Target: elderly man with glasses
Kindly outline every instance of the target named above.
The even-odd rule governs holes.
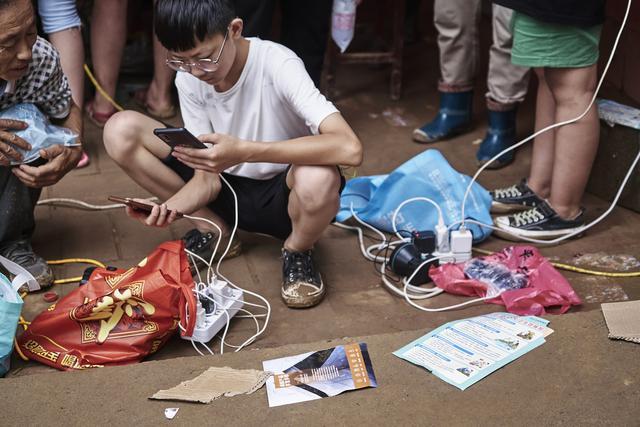
[[[82,147],[70,147],[55,145],[39,150],[40,157],[29,164],[23,164],[23,153],[35,150],[30,143],[17,136],[15,132],[26,128],[27,124],[17,120],[0,119],[0,255],[24,267],[37,279],[41,286],[51,285],[53,278],[52,272],[44,260],[33,252],[30,241],[35,226],[34,209],[43,187],[55,184],[79,162]],[[82,129],[82,121],[80,111],[72,101],[68,82],[62,71],[56,50],[46,41],[38,37],[31,0],[0,0],[0,110],[24,103],[34,104],[44,114],[55,123],[68,128],[80,136]]]
[[[326,292],[326,286],[312,260],[312,249],[337,212],[340,192],[344,182],[337,165],[359,166],[363,157],[360,141],[335,107],[320,94],[306,71],[303,63],[292,51],[276,43],[242,36],[243,22],[235,14],[229,0],[158,0],[155,9],[155,31],[160,41],[168,50],[167,65],[178,71],[176,79],[182,115],[186,128],[210,147],[205,149],[178,147],[173,149],[154,136],[153,130],[164,125],[135,112],[127,111],[114,115],[105,127],[104,140],[107,152],[137,183],[164,201],[149,214],[128,210],[129,214],[151,226],[165,226],[175,220],[177,212],[205,218],[217,225],[209,227],[199,221],[185,239],[187,248],[203,258],[210,257],[220,232],[226,246],[237,217],[238,227],[247,231],[271,235],[282,240],[283,276],[281,295],[286,305],[293,308],[311,307],[319,303]],[[231,255],[240,254],[239,242],[232,241],[229,246]]]

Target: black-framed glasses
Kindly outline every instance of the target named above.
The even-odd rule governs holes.
[[[215,72],[219,67],[219,62],[221,57],[228,37],[229,29],[227,28],[222,44],[218,53],[216,59],[208,58],[199,59],[193,62],[189,62],[175,59],[166,59],[166,64],[175,71],[191,73],[193,66],[204,72]]]

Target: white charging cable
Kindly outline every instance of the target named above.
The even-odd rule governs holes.
[[[437,209],[438,215],[438,226],[445,227],[444,218],[442,210],[440,206],[436,202],[429,198],[425,197],[413,197],[402,202],[395,210],[392,217],[392,227],[393,231],[399,238],[403,238],[399,233],[397,229],[396,221],[400,211],[406,205],[413,202],[420,201],[427,202],[431,204]]]
[[[632,0],[628,0],[628,3],[622,23],[617,35],[610,55],[597,86],[593,96],[586,110],[581,114],[575,118],[550,125],[536,132],[530,136],[511,146],[503,150],[492,158],[478,169],[469,183],[465,192],[461,207],[461,227],[465,228],[465,222],[472,222],[465,219],[465,206],[473,185],[477,180],[480,174],[493,162],[501,157],[505,154],[521,146],[540,135],[550,130],[577,122],[586,116],[594,104],[611,64],[629,16]],[[629,171],[614,201],[606,212],[593,222],[580,228],[572,233],[550,241],[538,241],[535,243],[553,244],[570,238],[585,231],[598,223],[612,211],[616,204],[623,189],[626,184],[640,157],[640,152]],[[509,233],[519,237],[521,236],[515,233]],[[535,241],[533,238],[528,241]],[[488,226],[484,223],[483,226]],[[500,231],[506,231],[501,229]]]
[[[264,305],[253,304],[245,301],[244,304],[258,307],[266,309],[264,317],[264,324],[249,338],[240,345],[231,347],[236,347],[236,352],[253,343],[259,336],[263,334],[267,327],[271,316],[271,307],[267,299],[256,293],[243,288],[239,286],[223,275],[220,271],[220,266],[222,261],[228,253],[230,249],[238,227],[238,200],[236,192],[225,177],[220,175],[221,180],[226,184],[232,193],[234,198],[234,225],[227,245],[223,253],[220,257],[214,269],[213,268],[213,260],[217,251],[222,238],[222,233],[218,225],[211,221],[205,218],[183,215],[189,219],[203,221],[217,229],[219,237],[209,262],[204,262],[208,266],[207,277],[209,281],[214,280],[217,276],[226,281],[229,285],[245,294],[250,295],[264,302]],[[221,339],[221,353],[225,344],[225,340],[229,325],[229,318]],[[250,313],[250,316],[257,322],[256,316]],[[200,261],[204,261],[200,256]]]

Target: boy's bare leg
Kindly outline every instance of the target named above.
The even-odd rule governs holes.
[[[338,170],[335,166],[297,166],[293,165],[287,177],[287,184],[291,190],[288,207],[289,215],[292,221],[293,231],[283,244],[286,249],[292,251],[304,251],[312,248],[323,232],[332,221],[338,211],[340,198],[339,190],[340,184],[340,176]]]
[[[142,187],[162,200],[168,200],[185,185],[185,181],[160,160],[169,156],[171,149],[153,134],[153,129],[163,127],[162,123],[142,114],[132,111],[124,111],[115,114],[106,124],[103,135],[106,150],[112,159],[135,181]],[[211,220],[220,226],[224,235],[229,235],[229,229],[223,220],[206,207],[190,214]],[[202,221],[194,221],[194,226],[202,231],[215,231],[214,227],[208,225]],[[217,192],[220,190],[220,184],[218,180]]]
[[[596,154],[599,142],[599,119],[595,104],[586,115],[576,123],[558,128],[556,132],[555,160],[549,202],[553,208],[562,218],[569,219],[573,218],[579,214],[581,202]],[[556,102],[556,122],[568,120],[576,117],[584,112],[593,97],[597,82],[597,64],[589,67],[581,68],[565,68],[547,69],[545,73],[549,86]]]

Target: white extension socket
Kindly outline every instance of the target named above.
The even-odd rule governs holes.
[[[448,250],[445,252],[436,251],[433,256],[439,257],[439,264],[452,263],[459,263],[464,262],[470,259],[472,255],[472,250],[473,236],[470,230],[466,229],[461,229],[459,230],[455,230],[450,232]]]
[[[198,300],[198,307],[196,315],[196,324],[192,337],[182,336],[183,339],[204,343],[208,342],[220,331],[224,328],[227,323],[244,305],[243,292],[230,286],[225,280],[214,279],[203,292],[210,296],[214,300],[216,304],[214,312],[207,314]],[[197,299],[200,297],[196,295]]]

